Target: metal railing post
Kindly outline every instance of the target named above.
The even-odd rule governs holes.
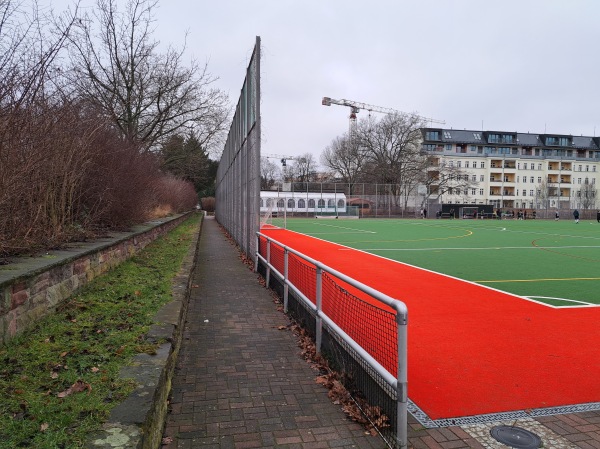
[[[397,381],[396,389],[397,397],[397,431],[396,438],[399,445],[400,449],[406,449],[408,444],[407,427],[408,413],[407,404],[408,400],[407,389],[407,310],[402,311],[398,310],[396,314],[398,342],[398,358]]]
[[[288,247],[284,248],[284,291],[283,295],[284,303],[284,313],[288,313],[288,301],[289,287],[287,281],[288,283],[288,261],[289,253],[287,248]]]
[[[317,266],[316,269],[316,353],[320,354],[321,350],[322,338],[322,319],[320,315],[322,310],[322,268]]]
[[[254,264],[254,271],[255,273],[258,272],[258,267],[260,248],[260,238],[257,232],[256,237],[256,250]]]
[[[270,282],[270,274],[271,268],[270,270],[271,261],[270,257],[271,249],[271,241],[267,239],[266,256],[267,264],[265,281],[266,279],[266,287],[269,288]]]

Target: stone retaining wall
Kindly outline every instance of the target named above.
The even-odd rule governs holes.
[[[190,214],[183,214],[177,216],[153,221],[136,227],[129,233],[113,233],[110,237],[97,240],[93,242],[75,244],[64,250],[49,252],[38,257],[17,258],[8,265],[0,266],[0,345],[32,326],[41,318],[53,312],[60,303],[69,297],[79,288],[138,252],[151,242],[180,224]]]

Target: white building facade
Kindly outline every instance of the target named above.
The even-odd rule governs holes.
[[[432,157],[434,175],[437,166],[447,165],[460,168],[463,176],[468,176],[470,186],[466,188],[450,188],[440,196],[440,203],[489,204],[502,209],[594,209],[599,206],[597,187],[600,180],[600,137],[489,131],[476,131],[433,128],[423,128],[423,150]]]

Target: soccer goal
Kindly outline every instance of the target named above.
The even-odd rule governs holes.
[[[260,228],[267,227],[272,227],[273,225],[272,220],[274,205],[274,201],[273,201],[269,199],[267,202],[267,210],[261,213],[260,222]]]
[[[467,219],[476,219],[478,215],[478,207],[463,207],[459,208],[459,214],[460,218]]]

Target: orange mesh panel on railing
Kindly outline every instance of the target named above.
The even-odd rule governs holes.
[[[306,296],[310,299],[314,305],[316,302],[316,268],[301,258],[291,253],[288,256],[288,277],[291,283],[295,286]]]
[[[284,272],[284,251],[283,247],[271,242],[270,247],[270,262],[282,275]]]
[[[393,375],[397,376],[398,350],[396,317],[394,313],[362,300],[342,287],[344,283],[325,272],[323,276],[322,305],[323,312],[385,368]]]

